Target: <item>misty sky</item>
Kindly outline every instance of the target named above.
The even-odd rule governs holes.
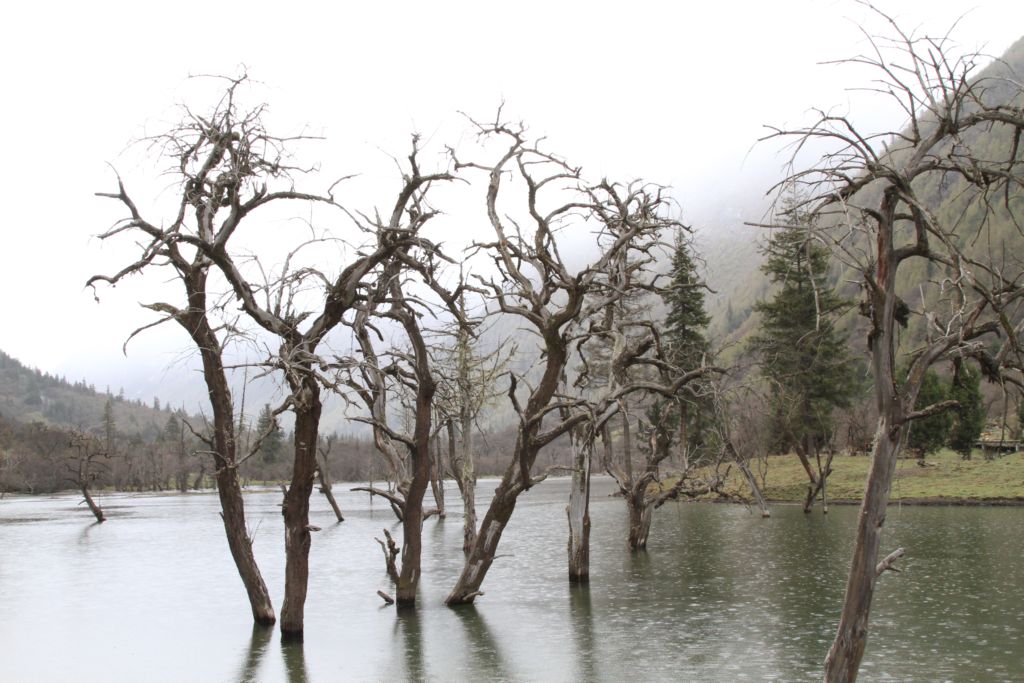
[[[673,186],[690,223],[712,214],[721,197],[764,190],[782,160],[763,148],[749,151],[767,124],[798,123],[810,106],[851,106],[845,87],[863,85],[852,71],[815,63],[854,55],[866,46],[855,24],[866,22],[866,8],[850,1],[707,2],[323,3],[194,2],[114,3],[101,1],[70,4],[17,3],[6,8],[0,39],[4,94],[0,120],[7,136],[2,174],[5,202],[0,274],[4,305],[0,349],[43,370],[127,389],[131,367],[150,374],[164,372],[189,348],[182,335],[156,333],[132,344],[126,364],[120,346],[129,331],[151,319],[136,305],[141,293],[127,285],[103,293],[99,305],[82,286],[89,276],[122,261],[125,252],[92,238],[120,217],[115,205],[92,194],[115,189],[111,164],[140,192],[159,193],[161,181],[128,142],[159,131],[177,117],[174,106],[197,92],[191,74],[236,74],[243,66],[262,86],[276,124],[327,136],[325,165],[350,173],[388,153],[404,154],[410,132],[446,139],[464,127],[458,111],[487,118],[502,100],[510,117],[526,120],[535,135],[547,134],[553,147],[595,175],[640,176]],[[955,34],[964,47],[999,54],[1024,32],[1024,4],[1017,0],[984,0],[971,4],[918,0],[881,3],[907,27],[944,31],[968,8]]]

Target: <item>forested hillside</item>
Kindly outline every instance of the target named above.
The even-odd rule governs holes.
[[[125,398],[123,388],[99,390],[86,379],[71,381],[64,377],[56,377],[25,365],[0,350],[0,414],[7,419],[26,423],[39,422],[54,426],[88,432],[102,428],[106,404],[111,403],[114,418],[124,431],[139,435],[142,439],[151,440],[159,433],[172,413],[172,406],[162,405],[160,397],[154,397],[151,404]]]
[[[985,260],[996,253],[1009,264],[1019,260],[1024,251],[1024,221],[1020,210],[1024,197],[1024,188],[1014,187],[996,197],[989,203],[969,202],[967,179],[952,173],[940,177],[933,175],[915,181],[915,190],[941,221],[963,227],[956,231],[966,255]],[[753,227],[737,225],[724,230],[729,239],[709,238],[705,255],[709,284],[718,291],[708,299],[712,334],[724,344],[742,341],[759,327],[758,316],[752,310],[756,301],[765,297],[769,290],[767,280],[759,268],[763,260],[758,251],[758,241],[765,238],[764,232]],[[1020,39],[1003,56],[978,72],[977,80],[987,80],[986,103],[1021,106],[1021,101],[1010,99],[1024,72],[1024,39]],[[1014,140],[1008,126],[983,131],[974,129],[961,141],[962,145],[991,158],[998,158],[1020,141]],[[908,264],[901,273],[900,294],[912,311],[921,309],[922,283],[929,282],[936,271],[935,265],[923,260]],[[857,299],[859,274],[837,261],[832,266],[830,283],[846,296]],[[863,350],[865,322],[853,308],[838,325],[847,333],[858,350]],[[903,348],[912,348],[922,337],[926,320],[924,316],[912,315],[901,343]],[[979,239],[972,227],[979,224],[983,208],[991,211],[984,239]],[[756,204],[735,221],[761,222]],[[928,304],[934,304],[933,291],[924,293]],[[958,150],[947,147],[947,153],[955,155]],[[863,196],[867,200],[871,195],[870,187]]]

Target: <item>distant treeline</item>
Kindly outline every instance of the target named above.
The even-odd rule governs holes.
[[[205,440],[208,428],[204,419],[162,406],[158,398],[150,405],[107,392],[103,394],[84,381],[73,383],[29,367],[0,351],[0,492],[46,493],[79,488],[80,465],[88,459],[87,475],[90,488],[136,491],[190,490],[213,487],[212,458]],[[293,456],[291,433],[277,429],[256,449],[257,436],[268,429],[269,409],[266,405],[257,419],[239,419],[240,454],[252,454],[239,466],[243,483],[288,480]],[[322,439],[320,450],[325,454],[334,479],[344,481],[379,481],[386,478],[386,466],[369,438],[333,434]],[[483,476],[499,474],[507,463],[504,455],[513,447],[514,429],[508,428],[482,435],[477,472]],[[556,443],[545,452],[545,466],[567,462],[568,444]]]

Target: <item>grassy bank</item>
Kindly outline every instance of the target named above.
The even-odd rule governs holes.
[[[962,460],[958,454],[944,450],[927,457],[924,468],[913,459],[901,459],[898,463],[891,498],[892,502],[942,502],[954,504],[1016,503],[1024,505],[1024,453],[1016,453],[986,461],[978,451],[970,461]],[[770,501],[803,502],[807,487],[807,476],[795,455],[769,457],[765,471],[765,495]],[[854,457],[837,455],[833,461],[833,472],[828,479],[828,497],[831,502],[859,502],[863,494],[870,458],[863,456]],[[748,497],[750,491],[734,467],[730,474],[728,487]]]

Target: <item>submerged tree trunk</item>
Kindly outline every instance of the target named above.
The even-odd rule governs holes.
[[[570,583],[589,583],[589,544],[590,522],[589,511],[590,481],[593,447],[593,439],[585,437],[578,444],[576,435],[572,435],[572,443],[574,454],[573,470],[569,502],[567,509],[569,529],[568,552],[568,573]]]
[[[463,502],[463,553],[468,555],[477,537],[477,523],[475,497],[475,489],[476,479],[472,448],[471,433],[471,421],[468,416],[468,411],[464,411],[461,428],[461,438],[457,456],[455,428],[452,422],[447,424],[449,455],[449,462]]]
[[[292,478],[285,497],[282,512],[284,517],[286,562],[285,575],[285,592],[281,615],[281,632],[283,640],[302,640],[304,628],[304,605],[307,594],[311,540],[311,531],[309,525],[309,503],[317,468],[316,457],[319,423],[322,406],[319,387],[312,375],[306,375],[293,389],[295,419],[294,434],[294,458]]]
[[[856,679],[867,641],[869,617],[875,583],[881,534],[898,455],[908,428],[904,409],[914,405],[924,374],[932,359],[926,354],[915,361],[900,391],[896,382],[895,357],[896,262],[892,244],[896,197],[888,192],[883,197],[880,214],[886,221],[876,236],[879,258],[876,276],[877,287],[871,290],[872,329],[869,334],[878,418],[872,449],[872,460],[858,520],[853,556],[837,633],[825,661],[825,680],[831,683],[852,683]]]
[[[87,504],[90,510],[94,515],[98,524],[106,521],[105,515],[100,507],[95,502],[90,493],[86,484],[82,483],[80,489]]]
[[[831,464],[834,457],[834,449],[830,448],[828,455],[824,464],[822,465],[820,451],[816,452],[817,461],[819,473],[818,477],[820,493],[822,504],[822,510],[823,514],[828,514],[828,503],[826,486],[828,476],[832,473]]]
[[[825,664],[825,680],[831,683],[851,683],[855,681],[867,642],[869,614],[875,585],[882,526],[885,520],[892,479],[894,474],[903,429],[894,427],[884,414],[878,422],[865,495],[859,514],[852,565],[849,573],[843,607],[835,640],[828,653]]]
[[[762,517],[766,518],[770,517],[770,510],[768,505],[753,473],[750,469],[748,464],[745,460],[737,459],[737,464],[744,476],[759,508]]]
[[[431,466],[431,474],[430,481],[438,516],[442,519],[446,518],[445,502],[444,479],[444,466],[441,446],[440,441],[440,433],[434,435],[433,460]]]
[[[257,565],[252,549],[252,541],[246,525],[242,493],[238,478],[237,461],[237,445],[235,437],[232,401],[220,353],[220,345],[206,318],[204,295],[194,294],[190,296],[190,308],[201,313],[182,323],[190,332],[201,354],[204,378],[209,392],[214,424],[213,440],[215,472],[214,481],[221,507],[221,514],[229,549],[246,591],[255,623],[264,626],[274,624],[276,618],[268,590]],[[205,292],[205,287],[196,287],[197,291]],[[202,481],[203,469],[196,481]]]
[[[430,478],[431,460],[429,456],[429,442],[424,444],[426,452],[420,454],[413,464],[413,475],[406,498],[404,509],[403,530],[403,545],[401,551],[401,568],[396,589],[396,603],[399,608],[415,606],[416,593],[420,576],[422,548],[423,501]]]
[[[536,387],[532,391],[524,409],[520,411],[520,422],[511,462],[505,471],[481,523],[476,540],[466,558],[463,570],[454,588],[446,599],[447,606],[470,604],[481,594],[480,587],[494,559],[503,532],[514,511],[518,496],[536,482],[531,477],[531,471],[542,443],[537,440],[541,419],[521,419],[525,416],[540,417],[550,402],[557,388],[568,357],[566,343],[556,325],[545,332],[547,353],[544,373]],[[508,393],[514,397],[516,386],[514,380]]]
[[[511,478],[507,477],[502,480],[480,525],[476,540],[467,556],[463,570],[454,588],[446,599],[446,605],[451,606],[474,603],[475,598],[483,594],[480,589],[483,581],[494,559],[501,536],[515,508],[518,492],[514,490],[517,485],[510,483]]]
[[[653,507],[648,500],[646,494],[646,482],[641,489],[638,481],[633,490],[626,498],[628,514],[628,546],[631,551],[645,551],[650,531],[653,514]]]
[[[224,526],[230,552],[246,589],[255,623],[265,626],[273,625],[276,618],[267,588],[255,560],[252,550],[252,539],[248,534],[246,526],[241,488],[234,468],[222,467],[217,470],[216,479]]]
[[[803,441],[798,441],[795,447],[798,458],[808,478],[807,490],[803,506],[803,511],[805,514],[810,513],[813,506],[813,502],[821,485],[815,472],[811,465],[808,455],[807,443]]]
[[[320,486],[320,491],[327,499],[339,523],[345,521],[342,512],[333,494],[333,487],[326,459],[327,458],[323,458],[318,470]]]

